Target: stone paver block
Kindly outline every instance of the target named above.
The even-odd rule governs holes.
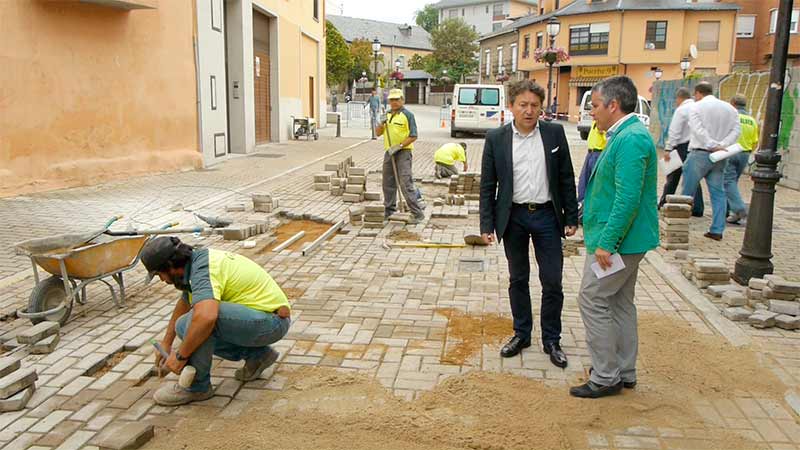
[[[667,204],[687,204],[692,205],[694,200],[692,196],[680,195],[667,195],[665,200]]]
[[[796,317],[783,314],[780,314],[775,317],[775,322],[776,326],[782,329],[789,330],[795,330],[800,329],[800,317]]]
[[[96,444],[101,450],[126,450],[137,449],[141,447],[154,437],[154,425],[146,423],[126,423],[119,427],[110,427],[94,440]]]
[[[729,272],[727,265],[721,262],[695,262],[694,265],[697,272],[702,273],[717,273],[728,274]]]
[[[747,299],[743,293],[737,290],[730,290],[723,293],[722,298],[723,302],[727,305],[732,307],[743,306],[747,304]]]
[[[755,290],[762,290],[763,288],[767,286],[767,282],[765,279],[757,278],[751,278],[748,283],[748,287]]]
[[[43,339],[58,333],[60,329],[60,326],[58,322],[45,321],[40,323],[17,334],[17,341],[21,344],[33,344]]]
[[[349,175],[354,176],[364,176],[364,178],[367,174],[367,170],[366,168],[358,167],[351,167],[349,170]]]
[[[29,350],[31,354],[48,354],[53,352],[58,344],[60,340],[60,334],[55,334],[35,343],[30,346]]]
[[[365,189],[363,185],[359,184],[348,184],[345,189],[345,193],[348,194],[358,194],[360,195],[364,193]]]
[[[743,289],[742,287],[736,284],[726,284],[722,285],[717,285],[708,287],[708,292],[713,296],[718,298],[722,296],[725,292],[732,291],[742,291]]]
[[[756,328],[769,328],[775,326],[776,322],[776,318],[779,314],[768,311],[758,311],[752,315],[748,319],[748,323],[752,326]]]
[[[0,412],[5,412],[18,411],[25,408],[35,391],[35,384],[31,384],[30,386],[6,399],[0,400]]]
[[[21,365],[21,360],[11,357],[2,357],[0,360],[0,379],[11,373],[19,369]]]
[[[331,184],[329,183],[314,183],[313,186],[313,190],[316,191],[327,191],[331,189]]]
[[[10,397],[31,385],[39,378],[34,368],[27,368],[14,371],[0,380],[0,399],[6,399]]]
[[[246,204],[244,203],[234,203],[226,205],[226,211],[229,212],[244,212],[246,209]]]
[[[771,312],[793,316],[800,316],[800,302],[796,302],[780,300],[769,300],[769,309]]]
[[[744,321],[748,320],[752,313],[749,309],[742,307],[731,307],[729,308],[725,308],[722,312],[723,316],[727,318],[732,321]]]
[[[381,199],[381,192],[368,191],[364,193],[364,197],[366,201],[380,201]]]
[[[762,290],[763,297],[769,299],[792,301],[796,299],[797,296],[794,294],[790,294],[777,292],[768,286]]]
[[[233,224],[221,230],[222,231],[224,240],[234,240],[238,241],[248,239],[251,235],[251,225],[245,224]]]
[[[348,203],[355,203],[363,201],[363,196],[362,194],[350,193],[345,193],[342,197],[342,201]]]

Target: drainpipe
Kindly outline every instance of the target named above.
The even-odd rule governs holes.
[[[201,151],[201,157],[203,161],[203,166],[206,167],[204,148],[203,145],[203,129],[201,93],[200,83],[199,54],[198,41],[195,35],[193,39],[194,61],[195,65],[196,85],[196,95],[197,99],[196,103],[197,111],[197,122],[198,144],[199,148]]]

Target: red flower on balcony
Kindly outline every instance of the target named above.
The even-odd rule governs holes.
[[[395,71],[390,74],[390,78],[392,79],[399,80],[403,80],[404,76],[402,72],[400,71]]]

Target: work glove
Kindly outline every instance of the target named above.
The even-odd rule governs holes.
[[[403,148],[402,147],[399,143],[398,145],[391,146],[387,151],[388,152],[390,156],[392,156]]]

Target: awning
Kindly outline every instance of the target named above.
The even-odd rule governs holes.
[[[569,84],[570,87],[593,87],[595,84],[604,79],[603,77],[579,77],[570,79]]]

